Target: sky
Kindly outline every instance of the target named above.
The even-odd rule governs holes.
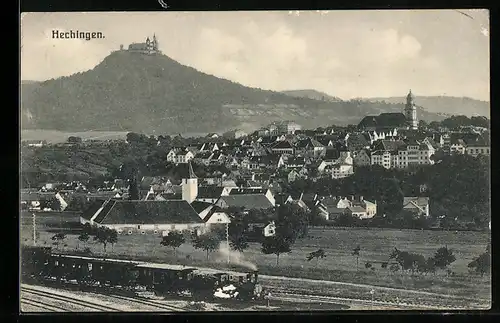
[[[92,69],[121,44],[126,48],[131,43],[144,41],[146,37],[156,34],[161,52],[172,59],[206,73],[234,81],[247,86],[277,91],[301,89],[314,89],[343,99],[398,96],[404,96],[411,89],[416,96],[438,95],[463,96],[489,101],[490,93],[489,54],[489,11],[477,10],[408,10],[292,11],[212,12],[103,12],[81,13],[24,13],[21,17],[21,80],[46,80]],[[102,32],[105,39],[52,39],[52,30]]]

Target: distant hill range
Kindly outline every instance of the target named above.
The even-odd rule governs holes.
[[[306,98],[323,101],[334,102],[339,102],[343,101],[343,100],[337,97],[331,96],[323,92],[311,89],[307,89],[305,90],[295,90],[281,91],[281,93],[294,97]]]
[[[81,131],[131,131],[145,133],[162,133],[167,134],[197,132],[221,132],[234,128],[250,131],[276,120],[293,120],[307,128],[314,128],[318,126],[356,124],[365,116],[387,112],[398,112],[403,110],[403,99],[396,103],[371,102],[364,100],[342,101],[313,90],[305,91],[311,98],[298,95],[304,91],[292,91],[292,95],[248,87],[204,73],[183,65],[162,54],[143,54],[122,50],[113,52],[91,70],[41,82],[21,81],[21,129],[45,129],[76,132]],[[427,121],[442,120],[446,116],[420,109],[417,116]]]
[[[452,115],[464,115],[469,117],[474,116],[484,116],[490,118],[490,103],[486,101],[482,101],[466,97],[438,96],[419,96],[417,95],[415,99],[415,104],[423,107],[427,111],[431,113],[444,113]],[[407,97],[390,97],[386,98],[372,98],[366,99],[372,102],[381,102],[393,103],[404,102]]]

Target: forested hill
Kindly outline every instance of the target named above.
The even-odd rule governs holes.
[[[305,90],[291,90],[283,91],[281,92],[285,94],[294,97],[300,97],[318,100],[333,102],[338,102],[342,101],[340,98],[328,95],[326,93],[311,89],[307,89]]]
[[[92,70],[38,83],[28,82],[21,85],[22,129],[47,129],[67,131],[79,131],[96,130],[174,133],[223,131],[237,127],[249,131],[275,120],[295,120],[307,128],[336,124],[342,125],[356,123],[367,115],[387,112],[402,111],[402,103],[394,104],[356,100],[332,102],[289,96],[282,93],[246,87],[236,83],[205,74],[190,67],[184,66],[164,55],[146,55],[124,51],[115,51],[108,56]],[[427,121],[441,120],[445,117],[423,111],[418,116]]]
[[[416,96],[415,101],[417,105],[422,107],[429,112],[434,113],[445,113],[451,115],[480,116],[490,117],[490,103],[486,101],[482,101],[466,97],[438,96]],[[374,102],[379,101],[391,103],[405,102],[406,98],[404,97],[390,97],[388,98],[372,98],[367,100]]]

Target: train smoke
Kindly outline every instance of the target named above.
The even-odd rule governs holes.
[[[242,267],[247,268],[253,271],[257,271],[257,266],[249,261],[245,260],[243,254],[237,251],[229,250],[226,244],[221,244],[219,248],[219,254],[221,255],[220,260],[227,260],[229,253],[229,259],[231,264],[236,264]]]

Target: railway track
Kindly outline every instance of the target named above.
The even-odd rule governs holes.
[[[27,287],[21,287],[21,292],[36,296],[48,298],[52,300],[56,300],[73,305],[76,305],[84,308],[91,309],[99,311],[114,312],[122,312],[122,310],[117,308],[101,304],[97,304],[92,302],[87,301],[66,296],[63,296],[59,294],[47,291],[41,291]],[[28,301],[33,301],[33,299],[29,298]],[[60,307],[58,306],[49,305],[55,307]],[[64,311],[68,311],[66,308]],[[39,303],[43,302],[37,301]],[[20,298],[24,299],[25,297]]]
[[[435,310],[444,309],[453,310],[466,309],[466,306],[454,306],[435,304],[427,304],[418,302],[398,301],[386,301],[361,299],[353,298],[334,297],[332,296],[323,296],[300,293],[296,293],[280,291],[273,291],[271,297],[277,299],[299,301],[315,302],[334,303],[342,302],[345,303],[356,303],[369,306],[374,306],[378,305],[383,306],[388,306],[401,308],[424,309]]]
[[[67,309],[64,308],[60,306],[58,306],[51,304],[28,298],[23,297],[20,301],[21,305],[23,304],[26,305],[36,308],[45,310],[51,312],[67,312]]]
[[[139,298],[127,297],[119,295],[109,294],[105,294],[111,298],[122,300],[149,306],[155,308],[174,312],[185,311],[183,308],[171,305],[168,305],[154,300],[150,300]]]

